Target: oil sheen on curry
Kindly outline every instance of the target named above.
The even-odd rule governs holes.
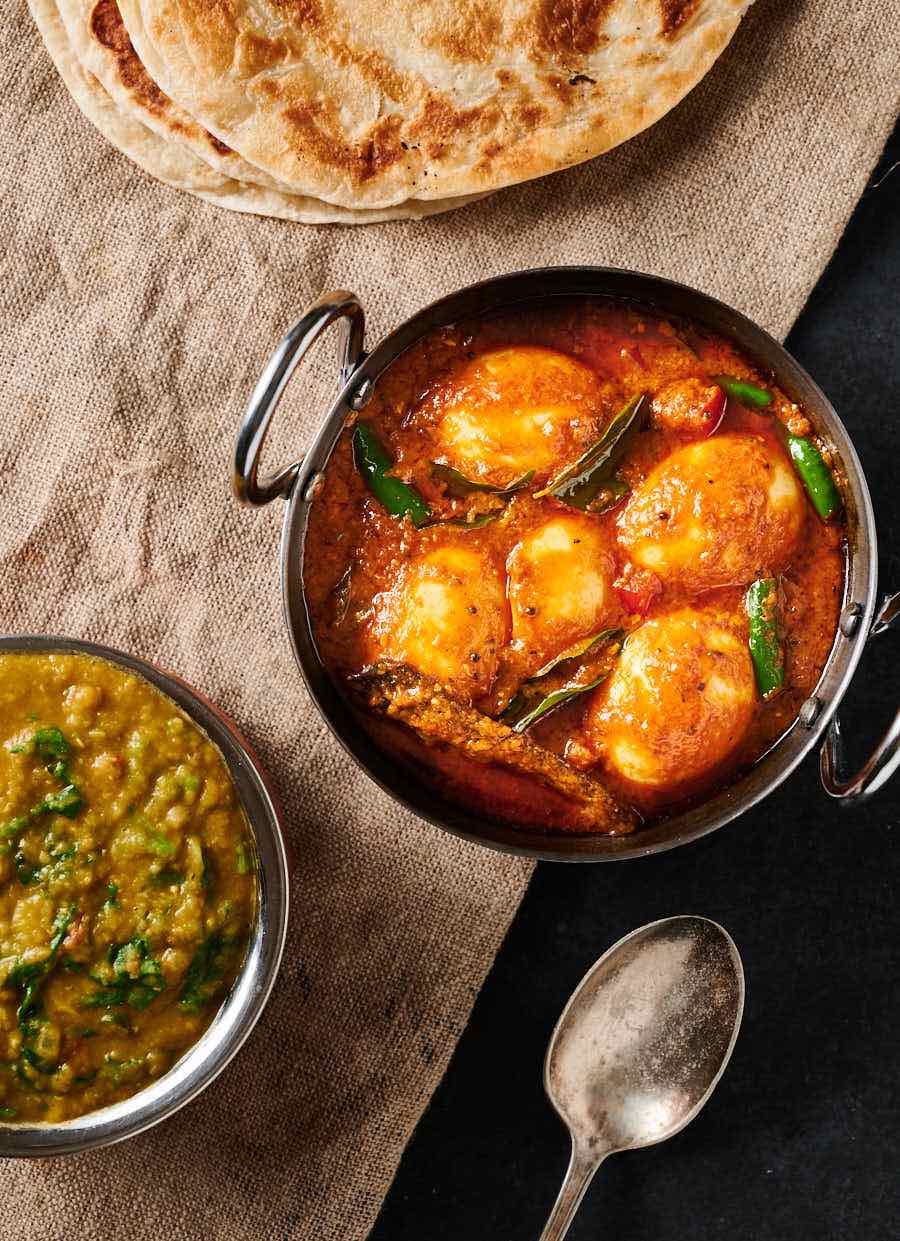
[[[375,740],[457,804],[508,823],[557,831],[620,833],[710,795],[754,762],[788,727],[819,678],[834,639],[843,587],[845,553],[841,503],[828,452],[804,413],[726,340],[616,304],[593,302],[545,308],[443,328],[410,349],[380,378],[370,402],[337,442],[312,508],[305,555],[305,584],[319,652]]]
[[[130,1096],[166,1072],[208,1027],[239,967],[255,909],[255,860],[247,825],[224,761],[216,748],[175,705],[146,682],[110,662],[72,654],[0,653],[0,1120],[7,1123],[64,1121]]]

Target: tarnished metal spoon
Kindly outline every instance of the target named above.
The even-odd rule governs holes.
[[[652,1145],[674,1135],[695,1117],[717,1085],[735,1044],[743,1010],[744,980],[740,957],[731,938],[718,924],[698,916],[681,916],[655,922],[632,932],[612,946],[585,976],[567,1004],[554,1031],[545,1060],[544,1083],[549,1099],[570,1131],[573,1147],[568,1171],[540,1241],[558,1241],[565,1236],[596,1169],[608,1154]]]

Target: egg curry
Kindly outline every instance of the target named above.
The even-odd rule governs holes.
[[[843,587],[845,555],[841,500],[831,456],[802,410],[724,338],[614,302],[551,305],[441,329],[410,348],[380,378],[366,407],[349,422],[335,447],[312,505],[304,561],[305,586],[319,654],[378,744],[458,804],[509,823],[555,831],[627,832],[647,820],[711,795],[748,767],[789,727],[819,678],[834,640]]]
[[[61,1122],[126,1098],[163,1075],[209,1026],[241,964],[255,906],[255,857],[246,821],[222,755],[188,717],[148,683],[118,665],[76,654],[0,652],[0,1122]]]

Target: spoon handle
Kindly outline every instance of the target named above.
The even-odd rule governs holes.
[[[589,1185],[602,1160],[595,1155],[588,1155],[578,1150],[574,1143],[568,1168],[556,1201],[541,1235],[539,1241],[561,1241],[566,1235]]]

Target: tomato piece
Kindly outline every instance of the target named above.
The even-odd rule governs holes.
[[[648,570],[637,567],[630,563],[625,565],[623,571],[613,584],[622,605],[628,612],[643,615],[647,613],[655,600],[662,592],[662,583],[656,575]]]
[[[721,423],[725,413],[727,402],[726,393],[722,387],[715,385],[711,396],[702,409],[702,416],[705,426],[705,435],[712,435],[718,428]]]
[[[665,429],[705,437],[712,434],[718,427],[726,410],[727,395],[721,385],[694,376],[669,382],[656,392],[651,401],[651,420],[655,426]]]
[[[85,942],[87,931],[87,924],[83,914],[78,914],[70,925],[68,932],[62,944],[63,949],[69,950],[80,945]]]

